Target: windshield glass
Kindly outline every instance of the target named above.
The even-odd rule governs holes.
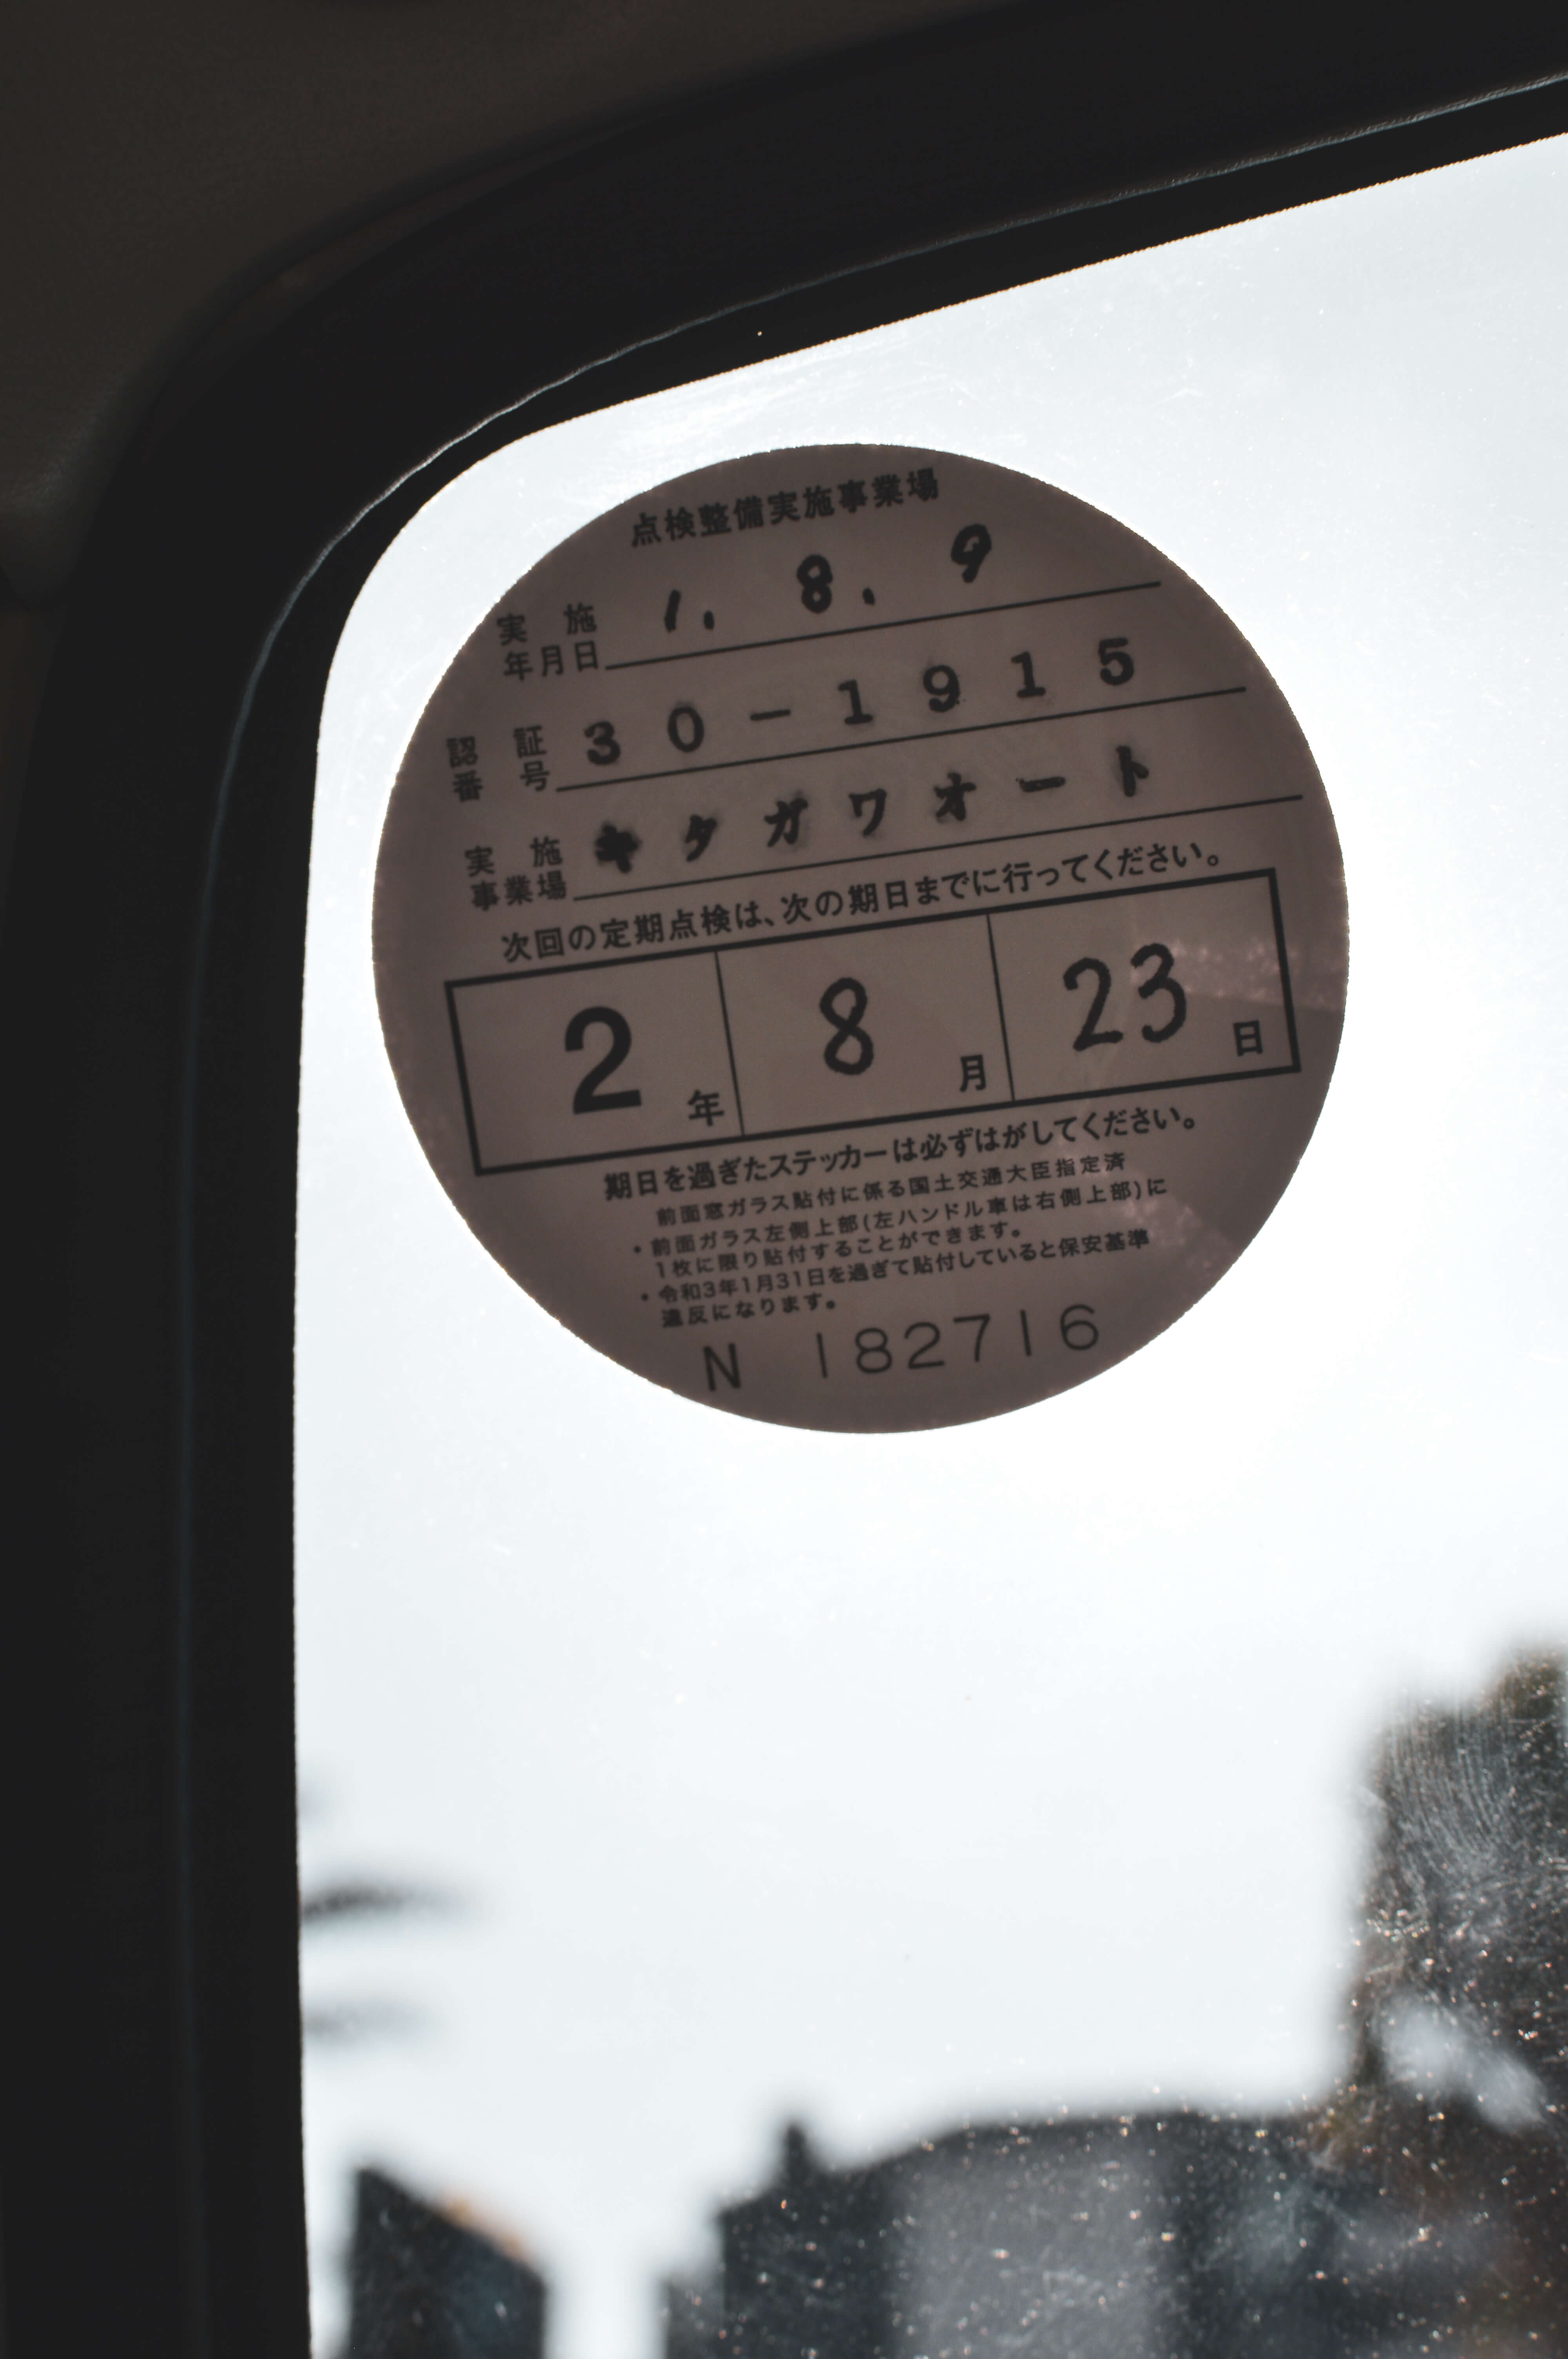
[[[319,2350],[388,2348],[389,2321],[432,2302],[475,2349],[604,2359],[706,2352],[1120,2354],[1563,2350],[1568,2218],[1560,2151],[1568,1906],[1562,1524],[1564,1280],[1555,1197],[1564,1132],[1560,901],[1568,470],[1561,422],[1568,216],[1562,143],[1547,143],[1104,265],[555,427],[482,461],[415,518],[368,580],[340,647],[323,718],[307,976],[298,1288],[299,1709],[311,2254]],[[1145,1350],[1067,1396],[970,1426],[885,1437],[809,1433],[709,1414],[604,1360],[552,1321],[487,1256],[440,1191],[399,1103],[375,1017],[369,903],[380,828],[406,742],[455,652],[517,575],[601,510],[685,471],[760,449],[857,440],[968,452],[1056,484],[1165,549],[1227,613],[1281,685],[1322,770],[1346,854],[1352,964],[1344,1049],[1317,1131],[1281,1203],[1232,1272]]]

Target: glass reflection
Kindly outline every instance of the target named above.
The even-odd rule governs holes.
[[[1440,2350],[1550,2354],[1568,2348],[1568,2201],[1559,2105],[1565,2075],[1563,1962],[1568,1955],[1568,1684],[1561,1658],[1525,1658],[1475,1707],[1419,1712],[1387,1734],[1373,1771],[1377,1824],[1356,1982],[1347,2000],[1355,2043],[1348,2074],[1322,2105],[1252,2118],[1180,2109],[960,2125],[858,2168],[825,2164],[802,2125],[787,2125],[772,2180],[717,2211],[717,2266],[663,2284],[663,2359],[977,2359],[988,2352],[1086,2359],[1336,2359]],[[373,2168],[356,2179],[349,2359],[538,2359],[545,2348],[546,2280],[516,2241],[460,2208],[431,2204]],[[317,1896],[307,1917],[406,1907],[406,1895],[362,1885]]]

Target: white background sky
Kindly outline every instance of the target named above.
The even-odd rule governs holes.
[[[371,578],[343,636],[324,714],[307,980],[299,1272],[299,1705],[306,1874],[385,1872],[439,1883],[463,1908],[398,1930],[313,1936],[307,1995],[416,2009],[418,2032],[317,2051],[308,2077],[308,2154],[322,2350],[337,2337],[348,2171],[367,2159],[490,2212],[532,2248],[553,2287],[552,2359],[649,2359],[658,2270],[699,2256],[713,2204],[758,2183],[784,2114],[800,2112],[836,2156],[871,2154],[967,2116],[1176,2099],[1248,2107],[1294,2103],[1335,2072],[1360,1865],[1360,1783],[1375,1729],[1407,1697],[1474,1691],[1519,1644],[1568,1636],[1563,1558],[1563,1067],[1568,1059],[1568,169],[1556,142],[1139,255],[554,429],[484,461],[416,517]],[[1036,473],[1105,508],[1168,552],[1227,608],[1278,677],[1319,758],[1346,847],[1352,927],[1351,1004],[1339,1071],[1302,1170],[1261,1236],[1206,1300],[1133,1360],[1053,1404],[944,1433],[864,1440],[769,1429],[676,1400],[599,1357],[538,1311],[473,1242],[430,1175],[397,1102],[373,1012],[368,919],[376,838],[401,750],[436,680],[492,602],[557,540],[607,506],[684,469],[763,447],[853,439],[949,447]]]

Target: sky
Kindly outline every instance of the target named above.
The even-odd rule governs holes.
[[[298,1695],[304,1875],[406,1878],[449,1896],[439,1911],[307,1937],[307,2005],[360,2011],[364,2031],[313,2049],[306,2086],[313,2290],[321,2359],[341,2335],[349,2173],[368,2160],[494,2222],[531,2251],[551,2283],[550,2359],[654,2359],[659,2273],[704,2261],[714,2207],[762,2183],[792,2114],[836,2158],[868,2157],[966,2119],[1160,2103],[1273,2108],[1323,2093],[1340,2064],[1375,1733],[1411,1701],[1473,1695],[1523,1646],[1568,1642],[1563,1548],[1565,1276],[1560,1232],[1568,1016],[1565,617],[1568,614],[1568,157],[1552,141],[997,295],[545,430],[484,460],[421,510],[373,572],[343,633],[323,712],[306,982],[298,1271]],[[846,1438],[758,1425],[676,1399],[598,1355],[539,1310],[470,1235],[427,1168],[394,1090],[371,989],[370,897],[380,826],[402,751],[439,676],[501,592],[558,540],[609,506],[684,470],[760,449],[849,440],[922,444],[1001,462],[1087,498],[1162,549],[1220,603],[1272,669],[1316,754],[1344,843],[1351,919],[1351,994],[1339,1070],[1295,1181],[1235,1269],[1132,1360],[1051,1403],[934,1434]]]

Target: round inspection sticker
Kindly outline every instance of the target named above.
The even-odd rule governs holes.
[[[1012,1408],[1075,1386],[1157,1336],[1211,1287],[1256,1234],[1289,1180],[1324,1102],[1340,1036],[1347,962],[1344,870],[1324,786],[1288,706],[1250,647],[1204,592],[1134,533],[1058,489],[978,460],[914,448],[787,449],[702,469],[617,506],[556,548],[509,592],[453,662],[417,727],[395,783],[379,854],[373,940],[381,1021],[406,1110],[446,1190],[488,1251],[553,1315],[614,1360],[699,1403],[795,1426],[863,1431],[936,1427]]]

